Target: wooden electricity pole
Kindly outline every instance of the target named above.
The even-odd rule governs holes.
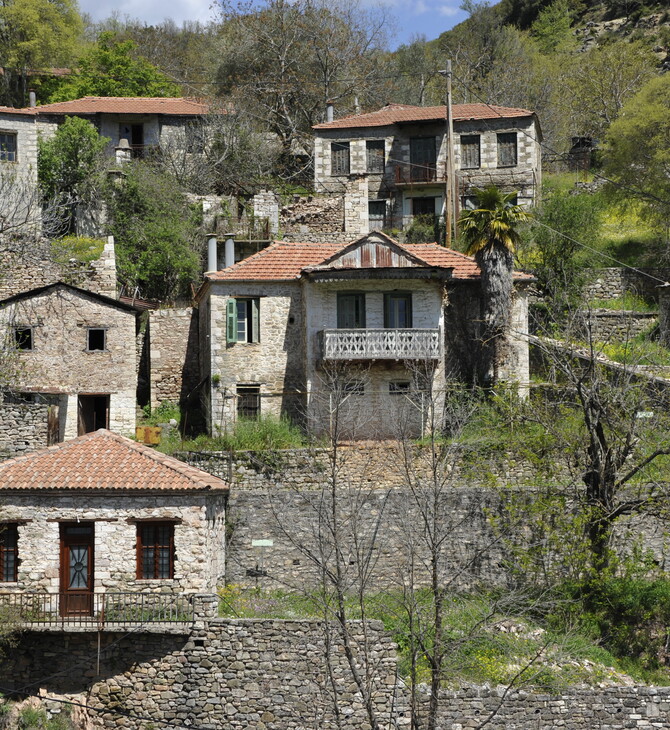
[[[445,225],[446,247],[452,248],[452,236],[455,241],[457,233],[457,222],[456,211],[457,207],[455,179],[456,173],[454,161],[452,98],[452,60],[446,60],[446,173],[445,196]]]

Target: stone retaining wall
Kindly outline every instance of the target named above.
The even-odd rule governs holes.
[[[584,326],[590,328],[594,340],[606,342],[611,341],[626,341],[646,330],[656,321],[658,315],[652,312],[644,313],[628,311],[600,310],[594,310],[588,314],[585,314]]]
[[[341,730],[361,730],[369,726],[336,630],[327,633],[321,621],[246,620],[220,619],[183,636],[152,635],[135,631],[125,634],[102,633],[99,653],[96,634],[23,634],[18,647],[0,667],[3,688],[30,685],[45,692],[78,694],[82,703],[88,705],[88,728],[115,728],[121,725],[132,730],[146,730],[150,723],[232,730],[299,730],[330,728]],[[397,700],[395,646],[378,622],[369,622],[366,629],[375,706],[384,728],[392,717],[400,721],[392,727],[406,726],[405,711]],[[360,623],[352,628],[354,652],[359,655],[355,642],[364,640]],[[342,713],[339,724],[334,715],[333,686]],[[359,663],[359,669],[365,677],[365,662]]]
[[[619,268],[612,267],[597,270],[593,279],[586,287],[586,296],[591,299],[617,299],[627,292],[632,292],[651,300],[658,301],[657,287],[670,279],[670,270],[649,268],[639,269]]]
[[[0,459],[47,447],[48,417],[48,405],[33,403],[0,403]]]
[[[632,686],[597,689],[578,689],[567,691],[560,695],[536,694],[524,691],[514,691],[502,697],[504,689],[492,690],[485,687],[471,687],[443,693],[442,697],[439,726],[444,730],[464,730],[478,727],[490,714],[495,713],[486,727],[508,730],[554,730],[559,727],[568,730],[590,730],[628,728],[670,728],[670,687],[636,687]]]

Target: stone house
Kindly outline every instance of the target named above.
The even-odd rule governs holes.
[[[112,298],[63,283],[59,282],[10,296],[0,301],[0,330],[16,371],[12,396],[48,403],[50,407],[49,420],[49,443],[54,443],[104,427],[123,433],[134,434],[136,413],[138,312],[135,307]]]
[[[257,254],[218,272],[209,272],[199,292],[200,357],[206,419],[211,433],[223,432],[237,417],[256,418],[263,414],[285,414],[319,432],[332,420],[334,392],[343,429],[349,437],[391,437],[401,415],[414,432],[424,430],[430,391],[443,392],[448,377],[472,380],[479,343],[481,295],[479,269],[472,258],[433,244],[402,245],[382,233],[373,232],[349,244],[277,242]],[[528,380],[527,307],[525,285],[532,277],[517,272],[510,354],[501,376],[524,385]]]
[[[446,136],[445,107],[420,107],[396,104],[390,104],[374,112],[349,116],[314,126],[314,150],[315,186],[318,192],[345,192],[354,179],[364,176],[367,183],[367,214],[370,229],[390,227],[403,229],[418,215],[443,216],[445,194],[447,149]],[[515,192],[519,203],[526,205],[536,202],[541,182],[541,131],[537,115],[529,110],[478,104],[453,104],[454,158],[460,209],[473,205],[472,189],[494,184],[506,192]]]
[[[48,620],[51,613],[65,618],[99,616],[102,608],[126,603],[134,596],[146,594],[174,595],[212,593],[224,575],[225,553],[225,516],[228,487],[225,481],[107,430],[100,430],[82,437],[0,463],[0,601],[25,607],[29,596],[34,610]],[[143,609],[157,605],[146,598]]]

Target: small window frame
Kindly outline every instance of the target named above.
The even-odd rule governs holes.
[[[389,389],[389,395],[395,397],[403,395],[409,395],[411,392],[411,381],[389,381],[388,385]]]
[[[349,141],[335,141],[331,143],[331,176],[346,176],[350,175],[351,165],[351,153]]]
[[[253,344],[260,342],[260,297],[233,297],[228,300],[226,308],[226,340],[228,344],[244,343]],[[239,329],[243,325],[243,330]]]
[[[379,140],[366,140],[366,172],[369,174],[384,174],[386,162],[385,139]]]
[[[349,396],[365,396],[365,384],[363,380],[349,380],[344,382],[342,386],[342,394],[345,398]]]
[[[497,133],[497,168],[509,168],[518,166],[518,136],[516,132]]]
[[[366,296],[365,292],[355,291],[343,291],[337,293],[336,313],[337,321],[337,329],[366,329]],[[351,320],[352,324],[348,324],[347,320]]]
[[[26,352],[34,351],[35,347],[34,334],[34,327],[30,325],[16,325],[13,327],[14,347],[17,351]]]
[[[18,581],[19,549],[18,523],[0,523],[0,584],[5,583],[14,583]]]
[[[238,384],[236,387],[236,395],[237,399],[236,410],[238,419],[251,420],[256,421],[261,419],[261,391],[260,384],[246,383],[248,384]]]
[[[478,169],[481,167],[481,135],[477,134],[460,134],[460,170]]]
[[[136,579],[141,580],[174,580],[175,554],[174,540],[175,532],[175,521],[138,521],[136,527]],[[168,551],[168,575],[163,574],[161,567],[161,551]],[[153,555],[150,561],[145,561],[145,554],[153,549]],[[167,536],[161,536],[159,530],[167,530]],[[153,563],[152,570],[146,570],[149,562]],[[147,534],[149,530],[153,533],[149,538]]]
[[[0,162],[9,162],[14,163],[18,162],[18,133],[13,130],[0,130]]]
[[[384,293],[384,328],[389,329],[413,329],[413,296],[411,291],[393,291]],[[398,323],[392,323],[396,315],[394,304],[397,301],[403,301],[405,305],[404,308],[404,323],[401,327]]]
[[[92,353],[99,352],[107,352],[107,327],[86,327],[86,352]],[[100,336],[100,332],[102,337],[102,347],[94,346],[96,347],[91,347],[93,336],[93,339]]]

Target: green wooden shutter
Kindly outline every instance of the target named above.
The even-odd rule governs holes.
[[[251,299],[251,342],[259,342],[259,299]]]
[[[226,329],[227,335],[227,342],[232,343],[237,342],[237,301],[234,299],[229,299],[227,303],[227,325]]]

